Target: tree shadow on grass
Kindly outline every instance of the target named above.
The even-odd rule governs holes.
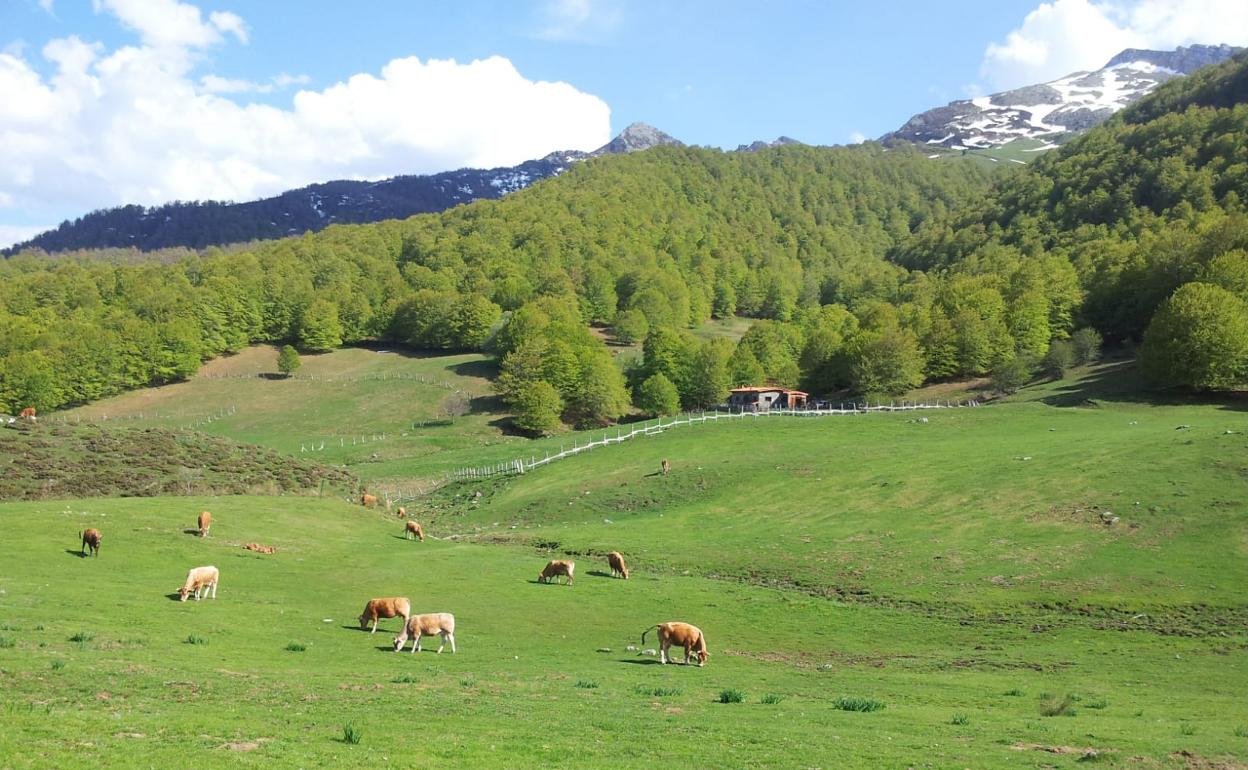
[[[90,554],[77,550],[69,549],[65,549],[65,553],[76,557],[83,558],[87,558]]]
[[[1198,393],[1152,389],[1142,376],[1135,360],[1119,360],[1100,364],[1087,374],[1057,387],[1052,394],[1040,398],[1041,402],[1058,407],[1099,407],[1101,402],[1135,403],[1161,406],[1208,405],[1236,411],[1248,411],[1248,393]]]
[[[497,363],[491,359],[472,361],[459,363],[449,367],[449,370],[460,376],[480,378],[483,379],[494,379],[498,374],[499,368]]]

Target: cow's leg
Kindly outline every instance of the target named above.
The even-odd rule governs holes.
[[[685,645],[685,651],[684,664],[687,665],[690,663],[691,654],[692,650],[692,643],[687,642]]]
[[[444,632],[439,634],[441,642],[436,652],[438,655],[442,652],[446,644],[446,635]]]
[[[668,663],[667,654],[670,644],[670,642],[663,640],[660,644],[660,661],[663,665]]]
[[[216,596],[217,588],[217,582],[214,581],[211,585],[211,598],[215,600]]]
[[[453,655],[456,653],[456,645],[453,633],[448,633],[446,636],[450,644]]]
[[[372,620],[372,629],[370,634],[375,634],[376,630],[377,630],[378,618],[377,616],[374,616]]]
[[[422,651],[421,638],[424,634],[416,634],[416,642],[414,650],[417,652]]]

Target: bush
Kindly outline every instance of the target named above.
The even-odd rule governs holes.
[[[991,384],[995,391],[1004,394],[1010,394],[1014,393],[1030,381],[1032,374],[1032,361],[1022,355],[999,364],[991,373]]]
[[[1049,348],[1041,363],[1041,368],[1045,375],[1053,379],[1060,379],[1066,376],[1069,370],[1075,365],[1077,357],[1072,343],[1064,340],[1055,340],[1050,344]]]
[[[865,713],[877,711],[885,708],[885,704],[876,700],[860,697],[840,696],[833,701],[833,706],[840,710]]]
[[[1101,334],[1093,328],[1086,327],[1073,332],[1070,342],[1074,350],[1076,365],[1084,365],[1094,363],[1100,359],[1103,342]]]
[[[676,387],[667,376],[661,373],[656,373],[647,378],[639,387],[635,399],[635,405],[643,412],[652,416],[671,415],[680,411],[680,397]]]
[[[284,345],[279,352],[277,362],[277,366],[280,373],[287,376],[298,370],[302,364],[301,359],[296,349],[290,345]]]
[[[735,689],[724,689],[719,693],[718,702],[726,704],[731,703],[742,703],[746,697],[742,691]]]

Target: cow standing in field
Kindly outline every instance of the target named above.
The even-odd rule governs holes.
[[[378,502],[378,498],[374,495],[363,493],[361,496],[361,505],[365,507],[375,507]]]
[[[660,646],[660,659],[663,664],[669,663],[667,651],[673,644],[684,647],[685,651],[684,663],[689,665],[691,654],[696,652],[699,667],[703,666],[709,656],[707,649],[704,635],[700,629],[690,624],[682,622],[666,622],[646,629],[641,636],[641,643],[644,648],[646,635],[649,631],[657,628]]]
[[[24,409],[20,412],[19,417],[30,422],[37,422],[37,409],[32,406]]]
[[[410,600],[405,597],[389,597],[370,600],[366,605],[364,612],[358,618],[361,630],[365,629],[371,620],[372,626],[371,633],[376,633],[378,618],[389,618],[402,616],[405,627],[410,615]]]
[[[613,551],[607,554],[608,563],[613,577],[619,575],[624,579],[628,579],[629,573],[623,557],[619,552]]]
[[[426,537],[420,524],[413,520],[407,520],[405,527],[405,538],[410,540],[414,534],[422,543]]]
[[[558,576],[562,575],[566,577],[566,584],[570,586],[573,582],[574,570],[575,565],[573,561],[563,560],[550,560],[539,575],[538,580],[539,583],[546,583],[553,580],[558,583]]]
[[[200,537],[207,537],[212,523],[212,516],[210,512],[206,511],[199,512],[197,523]]]
[[[90,548],[93,556],[98,556],[99,551],[102,540],[102,534],[98,529],[92,528],[88,528],[81,532],[81,538],[82,544],[80,552],[82,556],[86,555],[87,548]]]
[[[671,465],[669,459],[663,459],[661,462],[661,472],[664,476],[668,475],[671,469]]]
[[[178,590],[180,601],[185,602],[193,590],[196,601],[201,599],[201,589],[203,594],[215,600],[220,571],[214,566],[195,567],[189,571],[184,585]]]
[[[436,653],[440,653],[449,641],[453,655],[456,651],[456,647],[454,635],[455,627],[455,620],[453,615],[449,613],[431,613],[411,616],[406,622],[402,631],[394,640],[394,651],[399,653],[409,636],[412,640],[412,654],[421,651],[421,636],[441,636],[441,643]]]

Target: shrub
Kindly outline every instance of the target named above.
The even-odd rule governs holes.
[[[994,390],[1000,393],[1007,394],[1015,393],[1031,379],[1032,373],[1032,362],[1024,356],[1019,356],[999,364],[991,373],[991,383]]]
[[[207,639],[197,635],[191,634],[184,639],[184,643],[192,645],[207,645]]]
[[[742,691],[735,689],[724,689],[719,693],[718,702],[723,703],[742,703],[746,697]]]
[[[290,345],[285,345],[280,349],[277,361],[277,365],[280,373],[287,376],[298,370],[302,364],[300,356],[294,347]]]
[[[1073,333],[1070,341],[1073,348],[1076,364],[1083,365],[1093,363],[1100,359],[1103,340],[1099,332],[1092,328],[1086,327],[1078,330]]]
[[[873,712],[886,708],[884,703],[871,699],[853,696],[840,696],[833,701],[833,706],[838,709],[846,711],[861,712]]]
[[[953,725],[957,725],[961,726],[968,725],[970,721],[968,716],[961,714],[955,714],[952,718],[950,723]]]
[[[1055,716],[1075,716],[1077,712],[1074,706],[1076,700],[1075,696],[1068,694],[1060,699],[1056,696],[1049,694],[1043,694],[1041,698],[1040,712],[1042,716],[1050,717]]]
[[[362,739],[362,731],[352,722],[345,724],[342,728],[342,742],[351,745],[356,745],[360,743]]]
[[[761,699],[761,703],[769,705],[778,704],[784,700],[784,696],[777,694],[767,694]]]
[[[305,652],[308,646],[303,643],[295,641],[290,641],[285,647],[286,651],[297,652]]]
[[[1062,379],[1076,363],[1076,355],[1072,343],[1064,340],[1056,340],[1051,343],[1041,363],[1041,367],[1045,375],[1053,379]]]

